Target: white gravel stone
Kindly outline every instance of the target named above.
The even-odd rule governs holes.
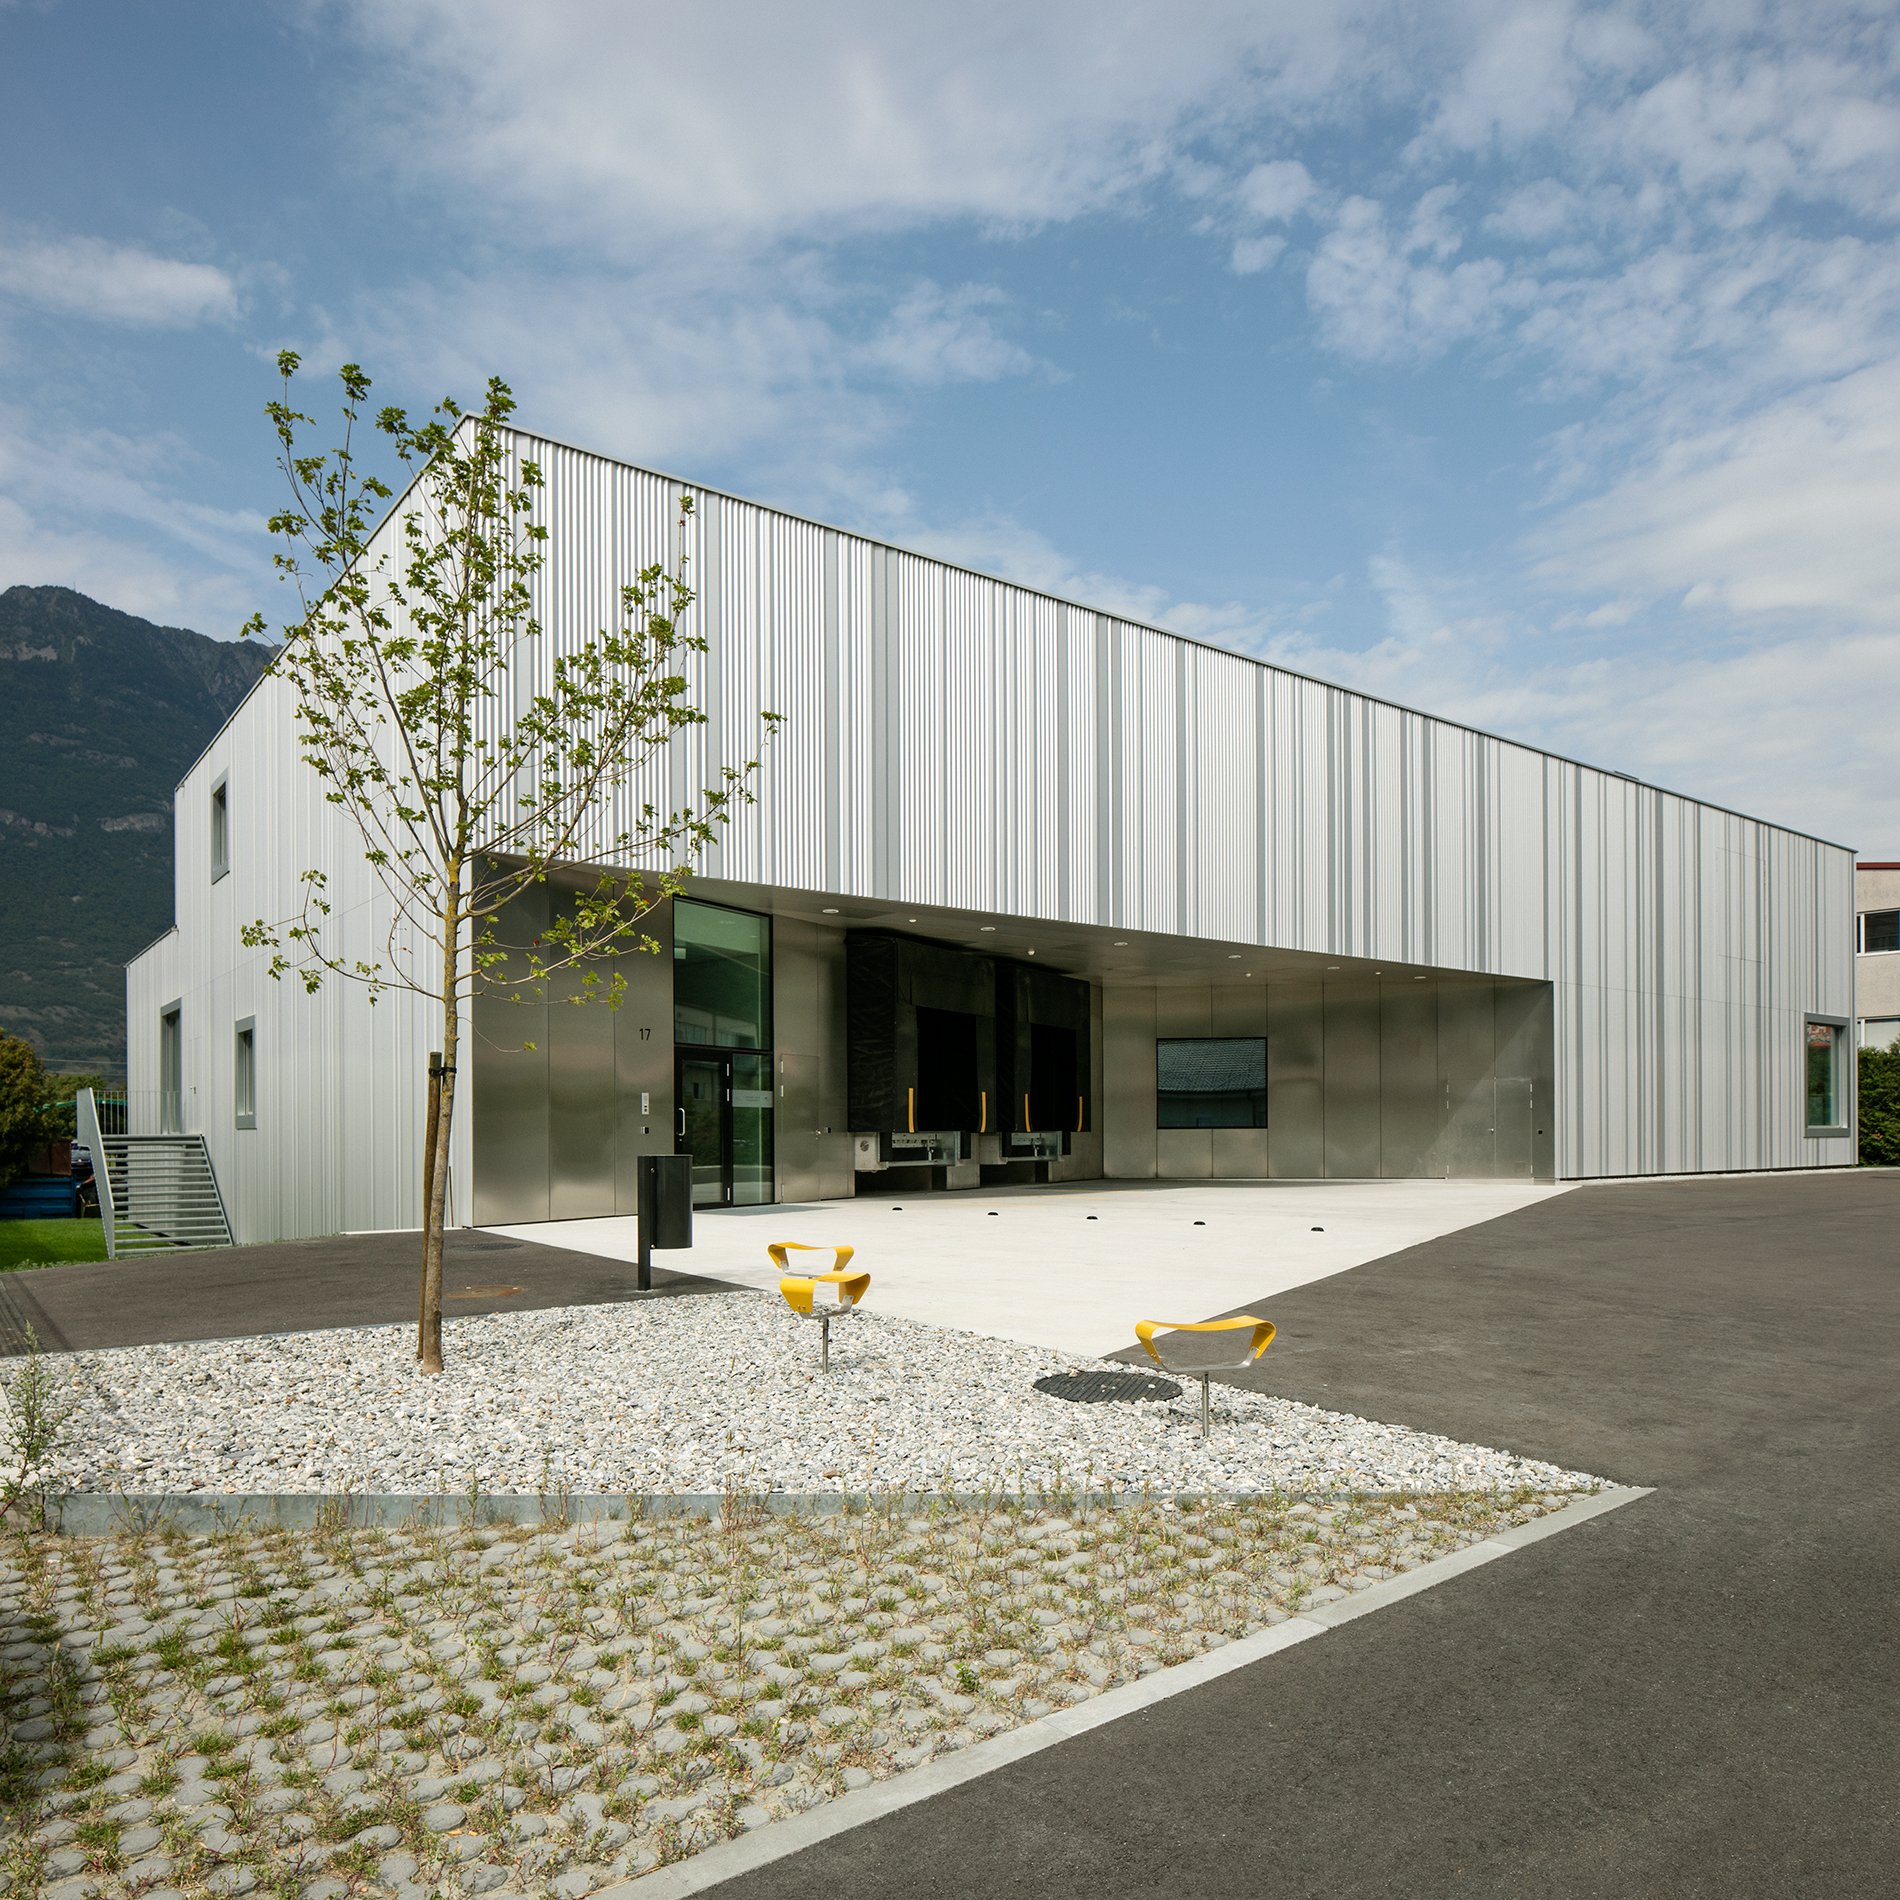
[[[406,1325],[49,1356],[79,1405],[63,1478],[77,1490],[182,1493],[486,1492],[717,1493],[726,1485],[800,1493],[1048,1488],[1079,1484],[1215,1492],[1572,1488],[1589,1479],[1539,1461],[1215,1384],[1211,1438],[1199,1438],[1197,1384],[1171,1402],[1076,1404],[1032,1389],[1045,1374],[1124,1367],[863,1310],[832,1328],[831,1372],[819,1374],[819,1330],[770,1294],[744,1293],[445,1320],[443,1376],[422,1376]]]

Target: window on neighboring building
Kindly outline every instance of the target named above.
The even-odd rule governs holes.
[[[1861,913],[1859,920],[1860,928],[1859,950],[1863,953],[1900,952],[1900,909]]]
[[[229,839],[228,778],[221,776],[213,786],[211,795],[210,864],[211,881],[216,882],[227,874],[230,868]]]
[[[1845,1126],[1845,1095],[1842,1058],[1842,1025],[1809,1019],[1805,1029],[1806,1081],[1806,1122],[1810,1132],[1823,1129],[1837,1129]]]
[[[1156,1046],[1158,1128],[1263,1128],[1267,1126],[1267,1045],[1264,1037],[1158,1039]]]
[[[256,1062],[254,1017],[238,1022],[235,1029],[234,1084],[235,1123],[239,1129],[254,1129],[256,1125]]]
[[[1861,1019],[1858,1026],[1859,1031],[1858,1040],[1861,1047],[1873,1049],[1890,1049],[1900,1045],[1900,1017]]]

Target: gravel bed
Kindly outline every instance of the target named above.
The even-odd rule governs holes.
[[[444,1322],[445,1376],[422,1378],[406,1325],[46,1357],[79,1407],[60,1475],[75,1489],[143,1493],[515,1492],[716,1493],[726,1485],[796,1493],[1091,1488],[1224,1492],[1567,1488],[1591,1479],[1504,1452],[1215,1385],[1212,1437],[1200,1439],[1198,1382],[1170,1402],[1075,1404],[1033,1390],[1036,1379],[1105,1363],[863,1310],[832,1327],[831,1372],[819,1374],[819,1329],[767,1293],[744,1292],[683,1300],[469,1317]]]
[[[100,1540],[9,1534],[0,1567],[0,1891],[20,1900],[211,1900],[211,1896],[470,1895],[499,1891],[577,1898],[1337,1598],[1568,1502],[1565,1491],[1468,1491],[1314,1502],[1262,1497],[1101,1507],[867,1508],[823,1518],[773,1515],[739,1492],[716,1518],[644,1517],[571,1526],[353,1531],[339,1510],[312,1532],[232,1530],[213,1539],[149,1529]]]

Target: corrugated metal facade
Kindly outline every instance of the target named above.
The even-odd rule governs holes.
[[[1554,989],[1558,1173],[1564,1177],[1848,1163],[1853,1144],[1803,1135],[1802,1014],[1853,1015],[1853,857],[1835,846],[927,558],[690,486],[696,506],[686,546],[709,650],[691,668],[693,692],[710,717],[597,819],[601,844],[629,826],[643,801],[674,808],[757,751],[761,709],[786,716],[757,782],[703,868],[726,880],[1549,981]],[[279,1184],[252,1233],[399,1224],[414,1218],[410,1139],[430,1030],[423,1011],[326,993],[314,1002],[258,979],[262,961],[237,949],[234,919],[288,911],[298,870],[320,864],[342,879],[338,918],[369,945],[376,909],[349,841],[297,762],[287,693],[266,681],[179,790],[179,931],[130,969],[132,1086],[156,1088],[156,1008],[173,995],[203,993],[206,1022],[257,1013],[263,1077],[274,993],[303,1186]],[[549,557],[540,588],[545,650],[567,645],[615,619],[621,585],[678,550],[678,482],[526,435],[518,450],[543,468]],[[237,846],[231,878],[210,886],[201,815],[213,779],[229,768]],[[519,662],[514,690],[531,691],[546,650]],[[372,1157],[375,1185],[336,1185]]]

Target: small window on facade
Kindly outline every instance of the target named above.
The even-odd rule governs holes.
[[[1861,917],[1861,952],[1868,954],[1887,952],[1900,952],[1900,909],[1863,913]]]
[[[1859,1025],[1859,1041],[1861,1047],[1875,1049],[1890,1049],[1900,1046],[1900,1017],[1862,1019]]]
[[[1156,1042],[1158,1128],[1263,1128],[1267,1126],[1267,1048],[1265,1038],[1161,1039]]]
[[[214,784],[211,795],[211,821],[210,844],[211,878],[214,883],[225,876],[230,869],[229,836],[228,780],[222,777]]]
[[[256,1125],[256,1062],[254,1017],[236,1024],[234,1076],[235,1123],[239,1129],[254,1129]]]
[[[1809,1020],[1805,1032],[1806,1080],[1806,1123],[1810,1130],[1841,1128],[1846,1124],[1841,1054],[1842,1032],[1839,1025]]]
[[[175,1002],[161,1010],[160,1031],[160,1077],[159,1132],[164,1133],[182,1132],[182,1057],[181,1004]]]

